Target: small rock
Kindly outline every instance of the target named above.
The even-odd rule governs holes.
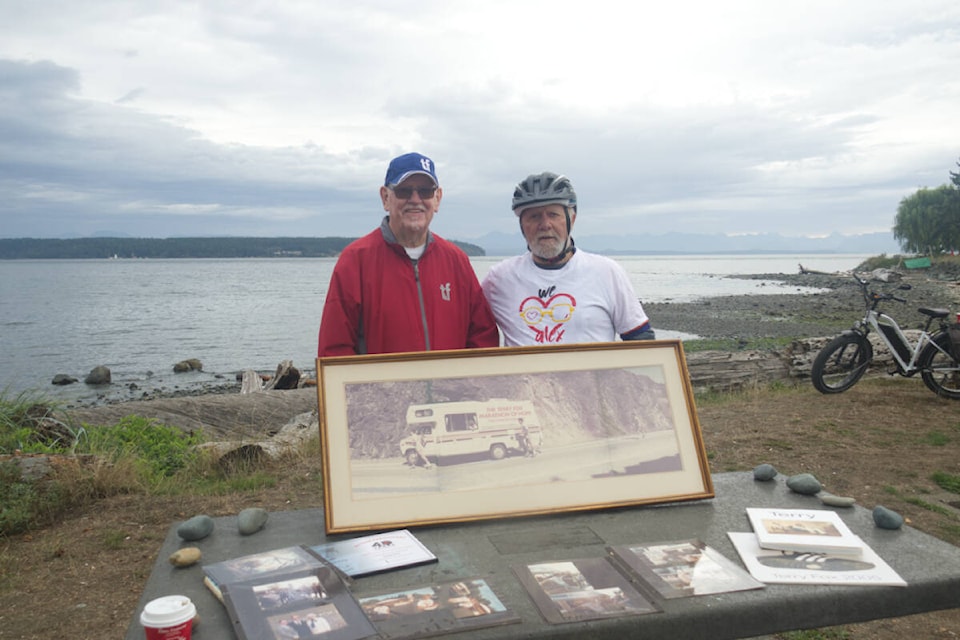
[[[791,490],[797,493],[805,495],[814,495],[820,492],[822,488],[822,484],[811,474],[807,473],[803,473],[792,476],[787,479],[786,484]]]
[[[903,525],[904,519],[902,515],[878,504],[873,511],[873,518],[876,525],[880,528],[893,530],[898,529]]]
[[[763,463],[754,468],[753,472],[755,481],[768,481],[773,479],[778,473],[778,472],[771,464]]]
[[[182,539],[189,541],[193,541],[202,539],[208,536],[214,530],[214,521],[209,515],[197,515],[178,526],[177,533]]]
[[[56,374],[52,380],[52,384],[60,386],[72,384],[78,382],[77,378],[75,378],[66,374]]]
[[[179,373],[191,371],[202,371],[203,366],[201,360],[193,358],[181,361],[177,363],[173,366],[173,370],[175,373]]]
[[[239,534],[246,535],[250,535],[259,531],[265,524],[268,518],[268,512],[261,508],[249,508],[241,511],[237,516]]]
[[[89,385],[105,385],[111,383],[111,372],[108,367],[101,365],[92,369],[85,378],[84,382]]]
[[[196,547],[186,547],[178,550],[169,556],[169,562],[176,567],[185,567],[193,565],[201,559],[202,555],[200,549]]]
[[[827,493],[821,493],[819,497],[821,501],[824,505],[836,507],[852,507],[855,503],[855,499],[851,497],[846,497],[838,496]]]

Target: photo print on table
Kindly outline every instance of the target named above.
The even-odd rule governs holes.
[[[560,624],[588,620],[657,613],[661,611],[660,607],[641,594],[619,570],[605,557],[539,563],[513,566],[513,570],[546,621],[552,624]]]
[[[396,640],[442,634],[469,629],[516,623],[521,620],[514,612],[506,607],[485,579],[471,578],[452,582],[428,585],[410,589],[358,597],[361,606],[384,640]]]

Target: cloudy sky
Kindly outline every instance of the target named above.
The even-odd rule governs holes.
[[[653,2],[461,0],[274,0],[270,2],[211,0],[0,0],[0,237],[243,235],[270,236],[357,236],[376,226],[383,212],[377,194],[389,158],[414,149],[435,159],[445,196],[433,228],[445,236],[471,240],[491,231],[518,232],[509,206],[513,185],[528,174],[549,169],[570,176],[580,197],[579,234],[683,231],[800,235],[853,234],[890,230],[899,201],[920,187],[945,185],[960,156],[960,4],[954,0],[755,0]]]

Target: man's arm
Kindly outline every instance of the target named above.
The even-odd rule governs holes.
[[[494,316],[484,294],[481,286],[468,262],[467,263],[470,272],[471,288],[470,286],[471,296],[470,309],[471,315],[466,344],[466,348],[498,347],[500,343],[499,332]]]
[[[655,340],[655,333],[649,322],[639,327],[628,332],[619,335],[624,341],[639,340]]]
[[[350,283],[357,280],[345,272],[350,268],[339,261],[334,269],[326,297],[318,335],[318,356],[354,355],[360,353],[361,327],[362,314],[359,289],[352,290]]]

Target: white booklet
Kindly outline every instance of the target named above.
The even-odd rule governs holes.
[[[764,583],[819,584],[872,586],[906,586],[906,582],[881,558],[867,545],[863,543],[861,556],[823,554],[804,552],[762,549],[758,544],[756,536],[749,532],[728,532],[729,537],[746,567],[754,578]]]
[[[835,511],[826,510],[765,508],[747,508],[746,511],[760,547],[766,549],[797,551],[851,555],[855,556],[860,554],[865,545],[862,540],[851,531]]]
[[[403,529],[389,532],[342,540],[308,547],[310,551],[318,555],[351,577],[360,577],[391,570],[425,564],[438,561],[436,555],[424,546],[409,530]]]

